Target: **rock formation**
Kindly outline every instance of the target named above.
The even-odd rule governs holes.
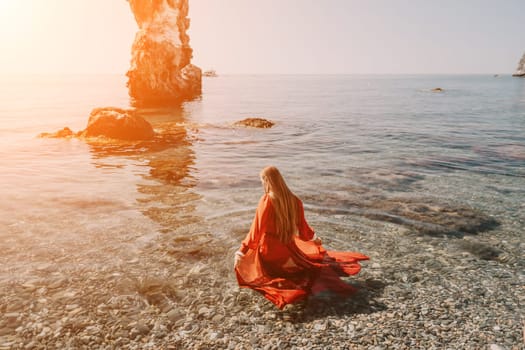
[[[524,54],[518,64],[517,70],[516,71],[513,75],[513,76],[520,77],[525,77],[525,54]]]
[[[132,11],[139,27],[132,49],[131,67],[127,73],[129,93],[135,106],[162,106],[175,104],[197,97],[201,92],[201,69],[191,64],[192,50],[189,44],[189,37],[186,33],[190,22],[187,17],[188,11],[188,0],[128,0]]]
[[[131,141],[140,140],[148,140],[154,138],[155,134],[151,124],[141,117],[133,114],[132,111],[120,109],[120,108],[107,107],[105,108],[96,108],[91,112],[86,129],[81,134],[81,136],[88,137],[94,137],[103,136],[115,139]]]

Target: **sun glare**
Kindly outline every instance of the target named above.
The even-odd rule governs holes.
[[[13,0],[0,0],[0,9],[2,12],[14,3],[16,2]]]
[[[7,36],[11,35],[16,32],[18,28],[22,27],[27,20],[28,13],[23,9],[31,9],[27,11],[34,10],[28,0],[0,0],[0,36]]]
[[[13,13],[18,11],[18,10],[23,4],[24,1],[10,0],[0,0],[0,18],[3,20],[1,21],[8,20],[13,17]]]

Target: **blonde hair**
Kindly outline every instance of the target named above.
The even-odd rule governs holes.
[[[260,174],[261,180],[263,183],[265,191],[271,198],[272,206],[274,207],[276,234],[281,242],[286,243],[290,242],[294,234],[296,234],[298,229],[299,215],[299,208],[298,199],[292,191],[288,187],[278,169],[273,166],[268,166],[263,169]]]

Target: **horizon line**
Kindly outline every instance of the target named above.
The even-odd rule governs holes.
[[[227,72],[221,73],[217,71],[217,76],[399,76],[403,75],[406,76],[413,75],[421,76],[460,75],[500,75],[504,76],[507,75],[511,76],[515,73],[509,72],[500,73],[502,72],[462,73],[382,73],[306,73],[258,73],[236,72],[237,73]],[[95,72],[91,73],[85,72],[59,72],[0,72],[0,77],[19,76],[92,76],[113,75],[126,76],[126,73],[108,72]],[[203,72],[208,71],[201,68]]]

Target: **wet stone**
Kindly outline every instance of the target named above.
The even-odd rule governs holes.
[[[67,283],[67,279],[65,278],[58,278],[50,283],[47,287],[50,289],[55,289],[60,288],[66,284]]]
[[[207,307],[203,307],[199,308],[198,312],[199,316],[203,316],[205,317],[209,315],[211,311],[212,310]]]
[[[178,321],[179,320],[184,318],[184,313],[179,310],[175,309],[173,309],[167,313],[167,316],[170,321],[170,322],[174,323]]]
[[[6,305],[5,312],[8,313],[19,311],[20,311],[25,308],[26,304],[27,306],[27,301],[17,299],[10,302]]]
[[[30,341],[32,342],[27,343],[24,347],[25,350],[31,350],[37,348],[38,344],[38,342],[34,341]]]
[[[135,328],[141,335],[145,335],[149,334],[150,330],[150,328],[146,323],[142,322],[138,322],[135,326]]]
[[[269,120],[262,118],[254,117],[252,118],[248,118],[238,121],[234,123],[234,126],[240,126],[258,128],[271,128],[275,123]]]

